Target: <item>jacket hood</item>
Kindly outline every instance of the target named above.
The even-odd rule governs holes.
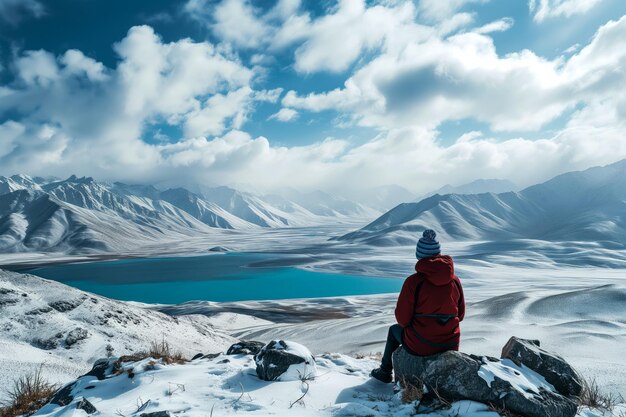
[[[421,274],[432,284],[436,286],[441,286],[449,284],[454,279],[454,266],[452,258],[447,255],[438,255],[436,256],[420,259],[417,263],[415,267],[416,272]]]

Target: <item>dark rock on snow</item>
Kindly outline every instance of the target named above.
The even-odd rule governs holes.
[[[65,406],[69,404],[73,401],[74,397],[72,391],[76,384],[76,381],[63,387],[56,392],[50,400],[49,403],[54,404],[61,406]]]
[[[53,337],[53,338],[44,339],[40,339],[38,338],[33,340],[32,345],[43,350],[52,350],[57,348],[58,347],[58,343],[57,339]]]
[[[276,380],[284,373],[288,370],[290,366],[306,362],[306,359],[286,351],[288,347],[286,342],[281,341],[273,341],[264,346],[261,350],[255,357],[256,365],[256,372],[260,379],[268,381],[272,381]]]
[[[104,358],[96,361],[93,366],[91,370],[83,376],[95,376],[99,380],[104,380],[106,376],[108,369],[113,365],[109,359]]]
[[[170,417],[170,413],[167,411],[158,411],[156,412],[144,413],[140,414],[140,417]]]
[[[204,354],[200,353],[199,353],[195,355],[194,355],[191,360],[191,361],[195,361],[195,360],[203,358]]]
[[[487,365],[491,362],[501,362],[496,358],[479,357],[458,352],[452,351],[426,357],[413,356],[401,347],[393,354],[393,362],[396,379],[403,384],[411,384],[421,388],[426,387],[424,401],[429,399],[433,400],[439,396],[448,401],[471,400],[501,407],[511,412],[527,417],[575,417],[577,410],[577,403],[572,399],[558,393],[539,388],[535,392],[523,391],[515,388],[511,382],[494,375],[493,380],[489,383],[479,375],[479,371],[483,365]]]
[[[227,351],[227,355],[234,355],[239,354],[250,355],[254,355],[258,354],[265,345],[264,343],[256,341],[241,341],[229,347]]]
[[[60,312],[65,312],[70,311],[76,308],[82,304],[84,300],[74,300],[70,301],[64,300],[59,300],[61,301],[57,301],[50,303],[49,302],[49,306],[56,310]]]
[[[77,404],[76,408],[79,409],[83,410],[88,414],[92,414],[97,412],[97,410],[87,399],[83,398],[77,403]]]
[[[65,339],[66,348],[67,347],[71,346],[82,340],[86,339],[89,335],[88,331],[82,328],[75,328],[69,332]]]
[[[560,394],[567,396],[579,396],[583,388],[583,381],[580,375],[562,358],[541,348],[539,341],[533,341],[512,337],[503,348],[501,357],[504,359],[510,359],[518,365],[523,365],[542,375]]]

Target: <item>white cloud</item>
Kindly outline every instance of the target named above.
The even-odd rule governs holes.
[[[306,73],[324,70],[335,72],[343,71],[359,57],[363,51],[380,46],[381,42],[394,31],[400,30],[399,26],[412,22],[415,16],[415,11],[411,2],[407,2],[392,8],[376,5],[368,8],[363,0],[341,0],[335,13],[329,14],[314,21],[307,30],[306,41],[295,51],[295,67],[297,71]]]
[[[0,0],[0,19],[12,25],[16,25],[27,16],[33,16],[36,18],[42,17],[45,13],[45,9],[41,2],[34,0]]]
[[[114,47],[120,59],[117,67],[111,69],[76,50],[70,50],[58,57],[46,51],[27,51],[19,54],[14,63],[16,82],[0,88],[0,115],[9,112],[14,120],[4,123],[0,139],[3,154],[0,163],[3,169],[16,172],[31,169],[49,170],[51,174],[71,168],[85,172],[91,169],[102,174],[123,166],[129,175],[152,172],[162,158],[155,147],[140,140],[146,128],[157,123],[167,123],[183,127],[190,134],[220,134],[227,129],[240,128],[257,101],[277,101],[281,89],[256,91],[250,86],[255,73],[233,58],[222,55],[212,44],[185,39],[165,44],[147,25],[130,28],[127,36]],[[20,126],[17,138],[15,126]]]
[[[361,65],[342,87],[322,93],[302,94],[290,90],[282,99],[283,108],[270,117],[280,120],[294,119],[302,111],[336,110],[342,119],[381,129],[378,135],[358,143],[331,137],[306,146],[276,146],[270,139],[242,132],[243,124],[258,101],[277,102],[283,90],[257,90],[256,71],[245,66],[232,54],[207,42],[194,42],[188,39],[166,43],[147,26],[135,27],[115,47],[120,62],[110,68],[74,49],[57,56],[43,50],[19,53],[11,68],[15,71],[16,81],[0,87],[0,114],[12,116],[0,125],[0,173],[24,172],[36,175],[66,175],[73,172],[105,179],[182,185],[196,183],[229,185],[252,182],[261,190],[290,186],[306,189],[352,187],[400,184],[416,192],[427,192],[446,183],[460,183],[479,178],[506,178],[525,186],[564,171],[612,162],[626,156],[626,94],[615,88],[626,83],[626,18],[602,26],[591,42],[569,58],[546,60],[527,50],[499,56],[491,38],[482,33],[469,32],[448,36],[442,22],[429,28],[411,21],[411,6],[381,12],[384,22],[405,22],[387,30],[381,22],[381,35],[355,34],[357,47],[381,49],[375,58]],[[444,121],[471,118],[487,122],[493,130],[536,130],[567,110],[573,111],[565,128],[533,141],[522,136],[502,142],[482,132],[466,132],[450,146],[441,145],[435,128]],[[183,129],[184,135],[171,143],[150,144],[140,140],[151,128],[164,122]],[[299,8],[299,3],[284,1],[266,19],[280,19]],[[331,15],[362,16],[373,8],[357,8],[348,13],[337,8]],[[471,18],[452,16],[458,28],[470,26]],[[311,58],[311,69],[325,68],[321,60]],[[308,30],[323,20],[305,20]],[[488,31],[507,26],[506,20],[491,26]],[[312,42],[304,51],[316,55]],[[294,49],[305,47],[312,37]],[[348,31],[361,28],[347,24]],[[328,24],[339,33],[344,29]]]
[[[562,17],[569,17],[587,12],[603,0],[529,0],[529,8],[534,20],[540,23],[549,18]]]
[[[290,108],[281,108],[279,111],[271,115],[268,119],[268,120],[275,119],[282,122],[288,122],[294,120],[298,117],[298,112]]]
[[[215,6],[211,6],[207,0],[188,0],[184,9],[191,17],[205,24],[221,39],[240,48],[265,48],[273,52],[296,44],[294,68],[299,72],[308,73],[322,71],[339,72],[345,70],[365,52],[379,47],[383,41],[391,42],[390,38],[396,38],[401,34],[408,36],[419,35],[413,22],[415,18],[415,8],[411,2],[402,2],[395,5],[383,5],[375,4],[368,8],[365,0],[339,0],[337,6],[317,18],[313,18],[306,12],[300,12],[300,2],[296,0],[281,0],[273,8],[266,12],[255,8],[246,0],[223,0]],[[400,26],[411,26],[411,33],[404,32]]]
[[[28,85],[36,85],[46,86],[55,81],[59,78],[59,71],[55,57],[51,54],[43,50],[36,51],[27,51],[23,56],[18,59],[15,63],[19,77]]]
[[[325,92],[302,95],[290,90],[283,99],[283,106],[316,112],[333,109],[341,113],[350,115],[360,125],[388,128],[417,125],[432,129],[444,121],[471,118],[486,122],[494,131],[522,131],[537,130],[580,103],[590,103],[597,96],[612,96],[616,85],[626,82],[626,16],[617,22],[610,22],[600,29],[590,44],[568,60],[561,58],[546,60],[527,50],[499,57],[491,37],[475,33],[463,33],[443,39],[434,37],[425,42],[409,42],[400,52],[388,51],[375,58],[354,73],[345,83],[344,87]]]
[[[486,34],[496,32],[503,32],[509,30],[513,25],[515,21],[511,18],[502,18],[504,19],[497,20],[482,26],[473,31],[477,32],[475,33]]]
[[[486,3],[490,0],[420,0],[418,4],[418,8],[420,15],[423,15],[427,19],[435,21],[440,21],[448,18],[452,16],[468,4],[477,3]]]

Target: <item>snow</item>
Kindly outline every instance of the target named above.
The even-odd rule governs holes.
[[[256,376],[254,360],[251,356],[237,355],[196,360],[182,365],[167,365],[149,358],[133,363],[124,363],[119,374],[100,381],[90,376],[80,378],[72,389],[73,403],[66,406],[47,405],[34,416],[71,417],[76,415],[76,403],[84,398],[94,405],[101,415],[127,415],[160,411],[168,411],[174,415],[183,414],[190,417],[211,415],[222,416],[345,416],[409,417],[417,415],[435,417],[495,417],[500,416],[486,405],[470,401],[460,401],[452,404],[451,409],[427,412],[418,402],[403,403],[401,393],[395,393],[392,384],[383,384],[368,377],[369,373],[379,363],[371,358],[357,359],[339,354],[323,354],[315,358],[319,369],[317,376],[306,380],[294,379],[270,382],[262,381]],[[520,389],[538,390],[532,383],[536,378],[530,370],[520,368]],[[603,415],[597,411],[582,409],[578,417],[599,417]],[[130,370],[134,377],[128,377]]]
[[[557,392],[554,387],[546,381],[544,377],[523,365],[519,366],[509,359],[505,359],[495,362],[483,357],[483,361],[478,373],[481,378],[486,381],[489,386],[498,378],[510,382],[512,387],[526,397],[531,399],[535,394],[539,395],[541,389],[553,392]]]
[[[464,195],[458,194],[435,195],[414,203],[401,204],[361,229],[345,235],[340,239],[346,241],[359,241],[378,246],[390,246],[408,243],[420,229],[431,228],[437,230],[439,235],[450,240],[478,240],[482,239],[496,241],[525,238],[555,241],[608,241],[623,244],[626,233],[626,221],[621,215],[626,207],[626,160],[612,165],[564,174],[544,183],[532,186],[519,192],[489,193]]]
[[[333,223],[338,224],[361,225],[379,215],[380,211],[337,197],[320,192],[309,195],[299,194],[295,197],[307,207],[278,196],[259,196],[224,187],[204,190],[204,194],[198,194],[182,188],[160,191],[150,186],[100,183],[89,177],[76,177],[44,183],[37,183],[26,177],[14,176],[10,178],[0,177],[0,252],[31,252],[40,251],[62,253],[125,253],[129,251],[145,250],[156,245],[167,247],[182,240],[204,238],[220,232],[266,228],[301,227]],[[213,246],[221,244],[220,238],[215,237]]]
[[[0,386],[9,387],[15,376],[41,367],[45,376],[55,382],[65,382],[88,370],[96,359],[105,355],[105,347],[110,344],[117,356],[149,349],[151,342],[167,341],[173,350],[191,356],[199,352],[218,352],[235,342],[233,338],[215,328],[207,317],[190,315],[177,318],[127,303],[119,302],[80,291],[59,283],[28,275],[19,274],[0,270],[0,370]],[[88,337],[70,345],[67,337],[74,329],[83,329]],[[44,350],[42,342],[48,342],[48,348]],[[0,391],[0,401],[5,394],[4,390]]]
[[[296,342],[290,341],[271,341],[263,348],[264,350],[270,348],[276,350],[281,350],[304,359],[304,362],[290,366],[283,374],[279,376],[278,380],[283,381],[293,381],[314,379],[318,374],[315,360],[308,348]],[[261,364],[263,351],[263,349],[256,360],[257,365]],[[276,365],[270,364],[270,367]]]

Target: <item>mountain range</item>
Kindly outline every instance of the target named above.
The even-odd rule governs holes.
[[[548,181],[516,192],[469,194],[436,194],[417,202],[400,204],[361,229],[339,237],[340,241],[361,242],[382,246],[414,244],[416,236],[426,228],[433,228],[443,237],[454,240],[481,240],[534,239],[553,241],[608,241],[622,244],[626,238],[626,159],[615,164],[560,175]]]
[[[70,177],[65,180],[34,178],[24,175],[15,175],[10,177],[0,177],[0,252],[48,251],[77,252],[101,251],[108,252],[122,251],[133,246],[161,243],[168,240],[210,234],[217,229],[239,230],[259,228],[300,227],[332,223],[364,222],[381,214],[379,210],[319,191],[307,194],[293,190],[286,194],[289,198],[277,195],[260,196],[226,187],[207,188],[200,194],[181,188],[160,190],[152,186],[99,182],[90,177]]]

